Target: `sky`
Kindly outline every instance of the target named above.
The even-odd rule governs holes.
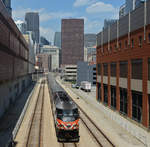
[[[84,32],[87,33],[95,33],[95,34],[99,33],[102,29],[104,23],[104,19],[117,19],[119,15],[119,7],[126,1],[124,0],[12,0],[11,5],[12,3],[12,15],[14,20],[24,20],[25,14],[26,12],[30,12],[34,11],[35,12],[39,12],[40,20],[40,35],[45,37],[50,41],[53,43],[54,37],[55,32],[57,32],[61,31],[61,19],[66,18],[83,18],[84,20]]]

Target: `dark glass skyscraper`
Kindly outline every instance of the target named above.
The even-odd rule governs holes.
[[[54,46],[56,46],[60,48],[61,48],[61,32],[55,32],[54,41]]]
[[[62,65],[78,64],[76,63],[79,61],[83,61],[84,59],[84,20],[82,19],[62,19],[61,26],[61,39],[62,57]]]
[[[35,43],[39,43],[39,39],[40,35],[39,30],[39,16],[38,12],[27,12],[25,15],[25,20],[27,24],[27,31],[32,31],[33,33],[33,39],[34,43],[37,42]]]

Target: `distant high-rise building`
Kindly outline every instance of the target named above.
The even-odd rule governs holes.
[[[14,22],[16,23],[16,24],[18,28],[22,34],[25,34],[27,30],[27,26],[26,22],[19,20]]]
[[[45,37],[41,36],[40,39],[41,46],[42,45],[50,45],[50,43]]]
[[[84,47],[92,47],[96,45],[96,34],[85,34],[84,37]]]
[[[11,17],[12,15],[12,11],[11,4],[11,0],[2,0],[4,4],[5,5],[8,12]]]
[[[108,27],[117,21],[116,19],[105,19],[104,22],[104,29],[108,28]]]
[[[124,6],[123,4],[120,8],[119,14],[119,18],[121,18],[121,17],[126,15],[130,12],[134,10],[140,6],[145,0],[126,0]]]
[[[125,5],[126,3],[125,12],[127,14],[132,11],[136,8],[136,3],[137,5],[142,1],[140,0],[126,0],[126,1]]]
[[[60,48],[61,48],[61,32],[55,32],[54,41],[54,46],[56,46]]]
[[[27,31],[32,31],[33,33],[33,39],[34,43],[37,42],[35,43],[39,43],[39,35],[40,37],[39,28],[39,16],[38,12],[27,12],[25,15],[25,20],[27,24]]]
[[[120,7],[119,14],[119,18],[123,17],[124,15],[125,17],[125,9],[126,5],[124,4]]]
[[[61,39],[62,57],[62,65],[77,65],[78,60],[79,61],[83,61],[84,59],[84,19],[62,19],[61,26]]]

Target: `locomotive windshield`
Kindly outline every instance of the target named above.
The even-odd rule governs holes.
[[[70,110],[65,109],[61,110],[63,109],[57,109],[57,118],[67,122],[70,121],[74,121],[79,118],[79,114],[78,109],[74,109]]]

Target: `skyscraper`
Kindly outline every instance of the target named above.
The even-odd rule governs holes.
[[[22,34],[25,34],[27,30],[27,27],[26,22],[19,20],[14,22],[16,23],[16,24],[18,28]]]
[[[56,46],[60,48],[61,48],[61,32],[55,32],[54,41],[54,46]]]
[[[126,5],[124,4],[120,7],[119,12],[119,18],[123,17],[124,15],[125,17],[125,9]]]
[[[91,47],[96,46],[96,34],[85,34],[84,37],[84,47]]]
[[[62,57],[62,65],[78,64],[76,63],[79,61],[83,61],[84,59],[84,20],[82,19],[62,19],[61,26],[61,39]]]
[[[12,14],[11,1],[12,0],[2,0],[4,4],[5,5],[8,12],[11,17]]]
[[[40,37],[39,28],[39,16],[38,12],[27,12],[25,15],[25,20],[27,24],[27,31],[32,31],[33,33],[33,39],[34,43],[37,42],[35,43],[39,43],[39,35]]]
[[[140,6],[145,0],[126,0],[124,5],[121,6],[119,12],[119,18],[120,18],[126,15],[130,12],[134,10]]]
[[[45,37],[41,36],[40,39],[40,44],[43,45],[50,45],[50,43]]]

